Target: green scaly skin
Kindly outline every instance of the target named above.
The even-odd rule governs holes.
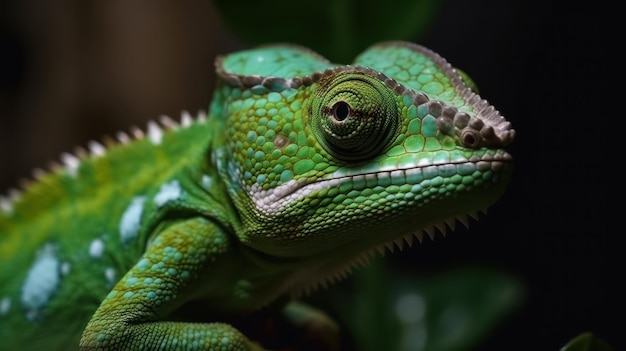
[[[0,349],[93,350],[249,350],[262,347],[262,340],[250,340],[233,325],[280,304],[284,296],[294,296],[327,283],[366,262],[376,249],[432,234],[435,227],[444,229],[493,204],[503,194],[511,172],[511,157],[502,149],[515,138],[510,123],[466,85],[463,78],[440,56],[420,46],[400,41],[377,44],[358,56],[352,65],[337,65],[304,48],[293,46],[268,46],[224,56],[217,60],[218,85],[207,117],[184,114],[180,123],[164,118],[160,125],[151,122],[145,132],[119,133],[117,142],[89,143],[89,151],[62,155],[63,165],[48,173],[37,171],[37,181],[0,199]],[[308,314],[305,309],[297,309],[299,318]]]

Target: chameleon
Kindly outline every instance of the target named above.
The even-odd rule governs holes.
[[[165,116],[147,123],[146,129],[133,127],[65,154],[47,170],[36,169],[32,180],[0,197],[0,350],[262,350],[272,347],[263,341],[262,327],[244,328],[257,315],[286,314],[288,322],[323,320],[313,306],[297,305],[297,298],[350,274],[380,252],[401,248],[469,222],[501,198],[512,176],[513,158],[505,149],[516,137],[511,123],[479,95],[471,79],[435,52],[414,42],[390,41],[373,44],[357,56],[351,64],[336,64],[310,49],[294,44],[268,44],[216,57],[216,86],[206,112],[190,113],[184,110],[176,120]]]

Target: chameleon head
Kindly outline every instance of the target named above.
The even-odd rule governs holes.
[[[490,105],[469,88],[462,77],[440,56],[418,45],[401,42],[389,42],[373,46],[358,57],[353,65],[336,65],[307,50],[294,46],[265,47],[224,57],[217,61],[217,70],[223,81],[215,100],[226,134],[220,129],[225,147],[217,148],[214,157],[228,163],[223,169],[233,201],[242,215],[242,240],[253,247],[273,255],[288,257],[323,254],[333,251],[359,253],[388,242],[432,228],[487,208],[501,196],[510,177],[512,158],[503,148],[513,140],[515,133],[510,124]]]

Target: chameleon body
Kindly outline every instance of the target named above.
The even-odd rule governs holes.
[[[516,135],[509,122],[468,86],[465,79],[439,55],[415,43],[385,42],[373,46],[359,55],[351,65],[334,64],[310,50],[292,45],[265,46],[220,57],[215,61],[219,80],[207,115],[183,113],[179,123],[168,118],[103,142],[90,142],[88,149],[62,155],[62,163],[49,172],[36,171],[37,180],[0,198],[0,349],[165,350],[247,350],[266,347],[235,328],[235,322],[278,304],[284,296],[294,296],[330,282],[366,262],[377,249],[399,245],[454,224],[492,205],[504,192],[512,170],[512,157],[503,149]]]

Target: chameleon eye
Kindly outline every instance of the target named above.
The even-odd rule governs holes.
[[[359,161],[376,156],[386,149],[397,134],[400,123],[399,113],[395,96],[391,90],[378,80],[368,75],[361,73],[342,72],[321,81],[320,85],[312,97],[311,124],[317,140],[325,150],[335,157],[348,161]]]
[[[349,116],[350,112],[350,108],[349,104],[344,101],[339,101],[333,105],[333,111],[332,115],[336,121],[340,122],[344,120]]]

